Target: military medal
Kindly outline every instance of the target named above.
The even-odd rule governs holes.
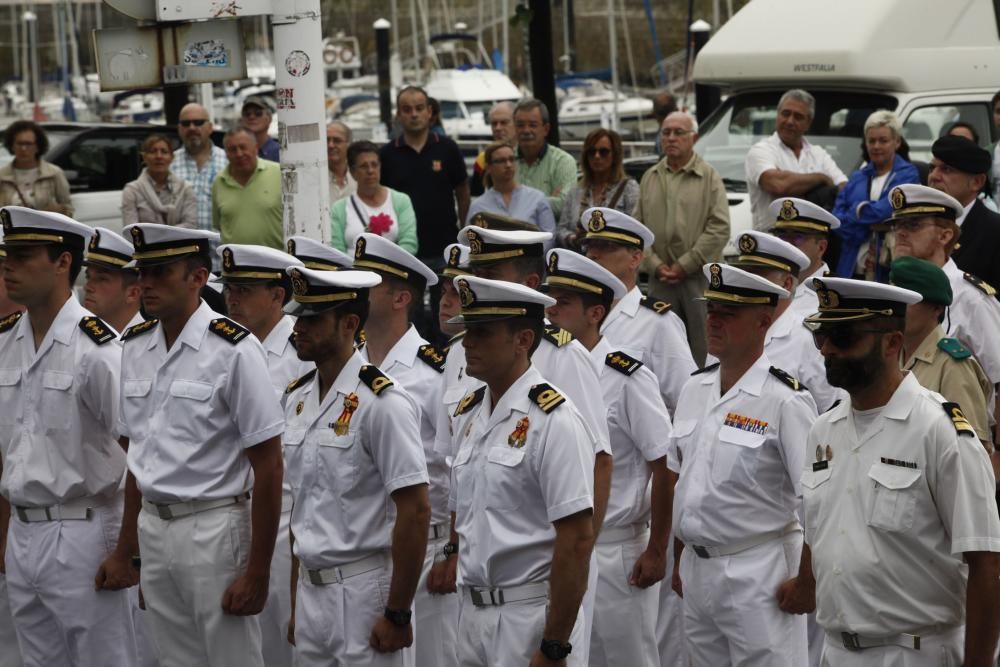
[[[525,416],[519,420],[514,430],[510,435],[508,439],[509,446],[516,448],[523,448],[526,442],[527,433],[529,425],[529,419]]]
[[[830,461],[833,457],[833,452],[832,448],[828,445],[826,447],[826,460]]]
[[[817,445],[816,450],[816,461],[818,462],[823,460],[823,449],[822,445]]]
[[[349,425],[353,414],[358,406],[358,397],[354,392],[344,397],[343,411],[337,419],[333,426],[336,435],[341,436],[346,435],[349,430]]]
[[[300,415],[302,412],[304,408],[304,401],[300,400],[297,404],[295,409],[296,415]]]

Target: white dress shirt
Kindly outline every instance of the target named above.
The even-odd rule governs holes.
[[[456,529],[460,536],[459,581],[466,586],[505,587],[549,581],[556,531],[551,523],[582,511],[592,510],[595,443],[582,418],[569,398],[546,414],[529,395],[533,386],[547,382],[532,365],[492,407],[489,389],[483,385],[483,399],[453,420],[456,455],[453,464],[449,508],[456,513]]]
[[[947,312],[944,323],[947,328],[948,336],[957,338],[970,348],[992,384],[1000,383],[1000,338],[996,334],[1000,329],[1000,304],[995,297],[982,291],[965,278],[965,273],[957,266],[953,260],[949,259],[942,268],[949,279],[953,294],[953,301]]]
[[[323,569],[345,564],[390,548],[395,512],[390,494],[399,489],[428,482],[423,450],[419,440],[418,407],[397,381],[377,394],[360,378],[360,370],[367,365],[356,351],[342,369],[321,402],[318,373],[286,396],[285,405],[288,426],[284,438],[285,470],[294,498],[291,520],[295,554],[308,569]],[[352,401],[356,403],[345,424],[344,415]]]
[[[272,329],[261,343],[266,354],[267,365],[271,380],[279,399],[283,396],[288,385],[315,367],[313,363],[300,360],[292,340],[294,321],[290,316],[284,315]]]
[[[235,344],[211,331],[217,324],[246,331],[210,309],[203,300],[168,350],[160,322],[123,341],[120,433],[129,439],[128,465],[145,500],[158,504],[236,497],[252,488],[252,471],[244,451],[284,432],[282,411],[268,372],[263,348],[254,336],[247,331]]]
[[[819,411],[823,412],[831,407],[835,401],[844,399],[848,395],[842,389],[831,386],[827,380],[825,362],[819,350],[815,345],[812,334],[804,325],[802,311],[796,310],[794,302],[773,322],[766,335],[764,352],[770,359],[779,360],[781,368],[803,384],[812,396]]]
[[[673,526],[676,536],[688,545],[711,546],[736,545],[762,534],[782,530],[796,519],[800,493],[799,474],[806,458],[805,443],[809,429],[816,417],[815,403],[807,391],[794,389],[770,372],[771,363],[764,353],[725,394],[720,396],[720,373],[718,367],[697,374],[686,384],[674,418],[674,429],[668,457],[668,466],[681,475],[675,490]]]
[[[110,326],[97,324],[113,337],[99,344],[81,329],[82,318],[94,316],[71,295],[59,311],[36,351],[29,314],[25,312],[13,327],[0,335],[0,453],[4,464],[0,492],[14,506],[44,507],[89,497],[115,494],[124,473],[125,456],[116,439],[121,348]]]
[[[985,450],[973,434],[959,435],[941,396],[920,386],[912,372],[907,375],[870,427],[858,438],[850,400],[819,417],[809,435],[806,460],[801,475],[806,532],[816,579],[817,621],[827,632],[848,632],[881,637],[935,625],[956,625],[964,622],[967,571],[960,554],[972,551],[1000,551],[1000,527],[994,495],[995,481]]]
[[[643,362],[654,374],[658,381],[659,391],[668,409],[672,413],[676,406],[681,390],[692,372],[697,368],[690,350],[683,321],[672,310],[660,313],[642,305],[643,296],[638,287],[633,287],[619,302],[614,305],[601,326],[601,334],[608,339],[612,346]]]

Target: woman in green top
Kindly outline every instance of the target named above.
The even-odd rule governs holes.
[[[357,141],[348,146],[347,157],[348,167],[358,187],[355,194],[337,201],[331,207],[331,246],[346,252],[352,252],[356,238],[363,232],[374,233],[394,242],[415,256],[418,248],[415,213],[409,196],[380,184],[381,172],[378,147],[370,141]]]

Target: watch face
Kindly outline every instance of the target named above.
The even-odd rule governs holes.
[[[547,640],[543,639],[540,650],[547,659],[555,661],[562,660],[568,656],[572,650],[572,646],[569,642],[564,644],[558,641],[552,640]]]

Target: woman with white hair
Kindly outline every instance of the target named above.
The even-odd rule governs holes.
[[[832,212],[841,222],[840,228],[835,231],[841,242],[840,253],[834,271],[836,276],[850,278],[865,275],[865,261],[873,224],[882,222],[891,216],[891,207],[888,197],[892,189],[900,184],[920,182],[918,170],[899,153],[903,144],[901,123],[894,112],[879,109],[870,115],[864,124],[864,151],[868,161],[850,176],[846,185],[838,195]]]

